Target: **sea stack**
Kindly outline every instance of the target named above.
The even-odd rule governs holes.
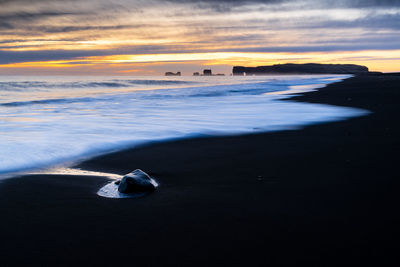
[[[210,69],[204,69],[203,72],[203,76],[212,76],[212,70]]]
[[[166,71],[165,76],[181,76],[181,72],[175,72],[177,73],[171,72],[167,72]]]

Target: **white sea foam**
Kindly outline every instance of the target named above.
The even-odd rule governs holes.
[[[365,110],[325,105],[280,101],[284,96],[278,92],[297,93],[301,90],[308,90],[348,77],[346,76],[319,75],[315,76],[224,77],[148,77],[136,78],[116,77],[110,78],[78,77],[0,77],[0,174],[47,166],[87,157],[148,142],[204,135],[227,135],[301,128],[310,124],[339,120],[367,114]]]

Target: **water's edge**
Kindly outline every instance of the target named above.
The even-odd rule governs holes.
[[[353,112],[353,115],[345,116],[338,118],[326,118],[326,120],[307,123],[300,125],[294,125],[291,127],[279,127],[275,129],[272,128],[267,130],[263,129],[255,129],[251,132],[242,132],[238,131],[233,133],[228,132],[224,133],[196,134],[190,134],[178,137],[150,140],[139,142],[132,142],[132,144],[123,144],[118,147],[116,147],[95,153],[88,152],[88,155],[82,155],[78,158],[67,161],[63,160],[58,163],[54,163],[49,166],[46,166],[42,168],[31,168],[17,172],[14,172],[0,175],[0,178],[12,178],[18,176],[33,174],[51,174],[74,175],[86,175],[107,177],[111,179],[115,179],[121,176],[113,174],[87,171],[76,168],[80,163],[99,156],[124,150],[140,147],[152,145],[156,143],[161,143],[185,139],[189,139],[205,137],[225,136],[255,134],[269,132],[273,132],[285,130],[298,130],[308,126],[318,124],[344,120],[355,117],[367,115],[371,112],[365,110],[347,107],[343,108]],[[340,82],[351,77],[347,77],[340,80],[325,84],[317,84],[290,88],[290,90],[276,93],[280,96],[275,101],[282,102],[280,101],[290,102],[292,97],[323,88],[330,84]],[[331,106],[324,104],[318,104],[316,105]],[[274,94],[272,92],[268,94]]]

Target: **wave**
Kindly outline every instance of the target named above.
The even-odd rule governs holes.
[[[139,86],[143,85],[152,86],[160,86],[164,85],[168,86],[173,85],[182,85],[193,84],[197,82],[192,81],[170,80],[144,80],[140,79],[132,80],[117,79],[113,79],[108,81],[88,81],[82,82],[78,81],[70,82],[49,82],[33,81],[11,82],[0,82],[0,91],[24,91],[27,89],[35,90],[52,89],[58,88],[59,89],[96,88],[125,88]]]
[[[10,107],[14,107],[32,105],[41,105],[59,103],[68,103],[89,102],[95,100],[94,98],[86,97],[84,98],[70,98],[50,99],[39,100],[27,101],[21,101],[15,102],[1,103],[0,106]]]
[[[288,90],[292,85],[315,84],[327,84],[334,81],[324,81],[319,78],[303,78],[294,76],[275,79],[254,77],[239,78],[226,77],[221,80],[210,80],[194,78],[189,82],[184,81],[147,79],[135,80],[123,80],[111,78],[102,79],[94,77],[84,80],[80,77],[75,77],[75,82],[71,78],[49,77],[48,81],[34,82],[21,80],[13,84],[14,88],[34,85],[38,87],[56,84],[90,86],[102,86],[106,88],[92,91],[84,89],[74,91],[66,97],[65,91],[70,93],[71,89],[59,90],[52,88],[49,92],[39,93],[33,90],[26,89],[27,95],[12,92],[0,93],[0,134],[0,174],[63,163],[92,156],[139,145],[145,143],[199,136],[239,134],[290,129],[295,129],[310,124],[343,119],[355,116],[365,115],[366,111],[354,109],[286,101],[279,101],[280,97],[265,92]],[[160,86],[161,90],[129,90],[107,89],[120,84],[137,84],[143,88],[154,89],[155,85],[146,87],[145,83],[153,85],[167,84],[172,86]],[[0,87],[11,83],[1,80]]]
[[[199,82],[189,81],[171,80],[122,80],[130,84],[147,85],[167,85],[192,84],[198,83]]]
[[[101,101],[116,101],[127,98],[131,99],[146,100],[159,100],[191,98],[207,98],[240,95],[260,95],[265,93],[288,90],[288,85],[285,83],[247,83],[249,84],[222,85],[185,87],[177,89],[175,88],[159,90],[125,92],[120,93],[114,91],[111,95],[107,90],[104,94],[99,94],[91,96],[81,97],[69,97],[33,100],[25,101],[17,101],[0,103],[0,106],[7,107],[14,107],[34,105],[62,104],[66,104]],[[116,86],[111,83],[105,82],[101,85],[105,84],[109,86],[109,87]],[[94,86],[98,83],[86,83]],[[141,82],[147,82],[151,80],[145,81],[141,80]],[[173,83],[177,81],[169,81]]]

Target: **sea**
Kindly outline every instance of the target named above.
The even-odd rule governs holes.
[[[287,75],[283,76],[216,76],[132,77],[38,76],[0,76],[0,175],[46,168],[61,165],[71,165],[79,161],[102,154],[154,142],[205,136],[237,135],[263,132],[300,129],[308,125],[348,119],[353,117],[367,115],[368,111],[360,109],[319,104],[302,103],[283,99],[304,92],[314,90],[350,77],[349,75]]]

